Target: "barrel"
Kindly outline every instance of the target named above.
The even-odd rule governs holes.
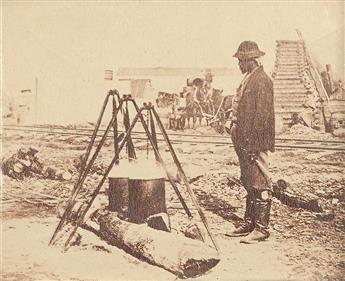
[[[128,209],[128,177],[109,177],[109,187],[108,191],[109,205],[108,207],[110,211],[123,212],[127,213]]]
[[[137,223],[144,223],[147,218],[152,215],[164,212],[167,213],[165,198],[165,178],[141,179],[134,179],[130,178],[128,182],[129,193],[128,200],[128,218],[130,222]]]

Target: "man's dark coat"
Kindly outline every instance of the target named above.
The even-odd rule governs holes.
[[[241,147],[251,152],[265,151],[269,150],[273,152],[275,143],[275,124],[274,111],[273,88],[273,84],[269,76],[264,71],[262,66],[254,71],[248,79],[243,90],[242,95],[238,102],[237,114],[236,143]]]

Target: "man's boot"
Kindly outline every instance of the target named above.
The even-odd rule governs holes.
[[[226,236],[232,237],[236,237],[245,236],[252,232],[254,228],[254,219],[253,221],[254,213],[254,200],[247,195],[246,204],[246,208],[244,218],[244,222],[242,225],[231,232],[226,234]]]
[[[240,240],[241,243],[252,244],[257,243],[264,240],[268,238],[270,234],[269,235],[268,228],[269,220],[271,204],[271,200],[270,199],[266,200],[261,200],[263,199],[256,198],[254,205],[254,228],[252,232],[247,236],[243,239]]]

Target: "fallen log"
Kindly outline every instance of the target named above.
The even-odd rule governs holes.
[[[274,184],[273,185],[273,196],[276,198],[282,203],[290,207],[299,208],[300,208],[314,212],[323,212],[322,208],[319,204],[317,199],[309,199],[300,198],[296,196],[290,195],[286,193],[287,183],[283,180],[278,180],[278,182]]]
[[[286,191],[288,184],[283,180],[278,180],[277,183],[273,183],[273,197],[277,198],[281,203],[290,207],[299,208],[314,212],[323,212],[322,208],[319,204],[317,199],[307,199],[301,198],[291,194],[288,194]],[[237,179],[235,178],[228,178],[229,182],[228,184],[235,185],[243,187],[242,183]]]
[[[316,199],[306,200],[299,198],[298,197],[289,195],[282,192],[273,192],[273,196],[277,198],[281,203],[290,207],[299,208],[314,212],[323,212],[323,210],[321,206],[319,206],[318,202]]]
[[[195,277],[203,274],[218,264],[220,260],[218,252],[214,249],[205,244],[200,241],[187,238],[183,235],[166,232],[153,229],[144,224],[135,224],[119,219],[116,212],[112,212],[105,210],[98,210],[93,216],[94,220],[99,224],[100,228],[99,233],[101,238],[133,255],[139,259],[163,268],[175,274],[181,278]]]

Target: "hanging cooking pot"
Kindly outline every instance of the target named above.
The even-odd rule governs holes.
[[[144,223],[149,216],[160,213],[167,213],[165,198],[165,178],[160,166],[155,163],[149,163],[145,162],[136,166],[137,169],[131,173],[128,183],[129,194],[128,199],[128,217],[130,222],[139,223]],[[147,167],[151,167],[148,171]]]

